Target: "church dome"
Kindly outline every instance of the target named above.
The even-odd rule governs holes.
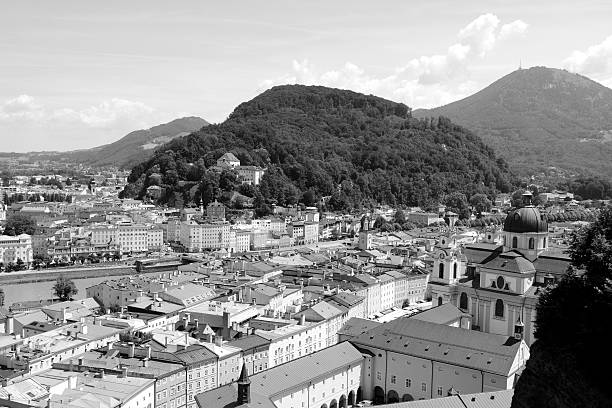
[[[531,193],[523,194],[523,206],[510,212],[504,222],[504,226],[503,230],[507,232],[523,233],[534,232],[548,232],[548,225],[546,217],[540,213],[538,209],[531,204]]]

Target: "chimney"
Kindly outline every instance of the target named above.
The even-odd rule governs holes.
[[[83,335],[87,335],[88,333],[88,327],[86,323],[84,323],[81,327],[81,332]]]
[[[72,372],[73,370],[74,372],[74,368],[73,359],[69,359],[69,366],[68,371]],[[4,386],[6,386],[5,384]]]
[[[150,345],[145,345],[146,353],[146,358],[150,360],[152,355],[152,349]]]
[[[232,322],[231,326],[232,328],[232,330],[237,331],[238,331],[239,327],[238,326],[238,322]]]
[[[300,317],[299,325],[300,325],[304,326],[305,324],[305,314],[302,314]]]
[[[126,366],[122,366],[121,368],[121,372],[120,377],[123,378],[127,378],[128,374],[128,367]]]
[[[222,340],[223,340],[222,336],[215,336],[214,341],[215,345],[220,346],[222,346]]]
[[[189,344],[189,332],[185,331],[184,336],[185,345],[188,346]]]
[[[105,371],[103,368],[100,372],[99,378],[104,379],[105,377]]]
[[[128,356],[129,358],[133,358],[135,354],[135,346],[134,342],[129,342],[128,345],[129,345]]]
[[[195,320],[194,318],[194,323],[196,331],[197,330],[199,330],[199,323],[197,317]]]
[[[148,367],[148,365],[149,359],[145,358],[142,363],[143,365],[143,367]]]
[[[84,359],[81,357],[79,358],[78,359],[78,365],[79,367],[83,366]]]
[[[185,315],[187,323],[190,323],[191,319],[190,319],[191,317],[189,312],[188,312],[186,313],[185,314]]]
[[[204,341],[208,343],[212,343],[213,341],[213,334],[211,333],[206,333],[204,337],[205,340]]]
[[[224,310],[223,315],[223,325],[222,329],[223,339],[227,341],[229,341],[230,337],[230,329],[231,325],[230,320],[230,313]]]

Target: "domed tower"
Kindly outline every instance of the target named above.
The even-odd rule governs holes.
[[[372,232],[370,229],[371,220],[370,216],[367,214],[362,217],[361,222],[361,226],[359,236],[358,248],[362,250],[368,250],[372,248]]]
[[[513,250],[519,252],[529,260],[534,261],[548,246],[548,225],[546,217],[532,204],[532,195],[529,191],[523,194],[523,202],[521,207],[514,210],[509,213],[505,220],[503,229],[504,243],[504,250],[507,251]]]

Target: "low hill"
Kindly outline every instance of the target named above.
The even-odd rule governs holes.
[[[524,175],[540,172],[553,166],[573,174],[612,176],[612,90],[585,77],[562,70],[542,67],[513,71],[477,93],[466,98],[438,108],[413,112],[416,117],[445,116],[476,133],[503,158],[507,161],[512,169]]]
[[[200,129],[209,124],[205,120],[198,117],[183,117],[164,124],[158,125],[146,130],[139,130],[131,132],[115,142],[90,149],[75,151],[66,153],[67,157],[66,159],[78,162],[87,162],[94,166],[106,166],[111,165],[121,167],[125,167],[132,166],[136,163],[141,162],[149,158],[153,154],[154,149],[168,142],[177,137],[184,136],[192,132]]]
[[[324,198],[331,208],[350,209],[377,202],[393,205],[425,205],[436,200],[443,194],[458,190],[470,195],[480,191],[491,195],[497,190],[509,191],[511,178],[506,165],[477,136],[442,117],[433,121],[413,119],[407,106],[380,98],[348,91],[315,86],[288,85],[275,87],[238,106],[223,124],[208,126],[190,135],[172,141],[156,151],[154,157],[132,169],[124,197],[143,196],[147,187],[154,184],[162,186],[167,194],[160,201],[178,204],[199,203],[201,196],[205,203],[213,198],[211,192],[239,187],[242,193],[255,198],[256,207],[273,203],[287,205],[301,201],[311,206]],[[210,169],[225,152],[233,152],[243,164],[268,168],[258,189],[242,188],[230,174],[216,174]]]

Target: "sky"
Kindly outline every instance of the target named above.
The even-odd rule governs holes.
[[[133,130],[146,128],[184,116],[199,116],[213,123],[222,123],[237,105],[278,84],[318,84],[372,94],[407,104],[414,109],[438,106],[466,97],[519,67],[544,66],[567,69],[587,76],[612,88],[612,1],[514,0],[390,0],[386,1],[330,0],[160,1],[0,0],[0,151],[69,150],[92,147],[114,141]]]

